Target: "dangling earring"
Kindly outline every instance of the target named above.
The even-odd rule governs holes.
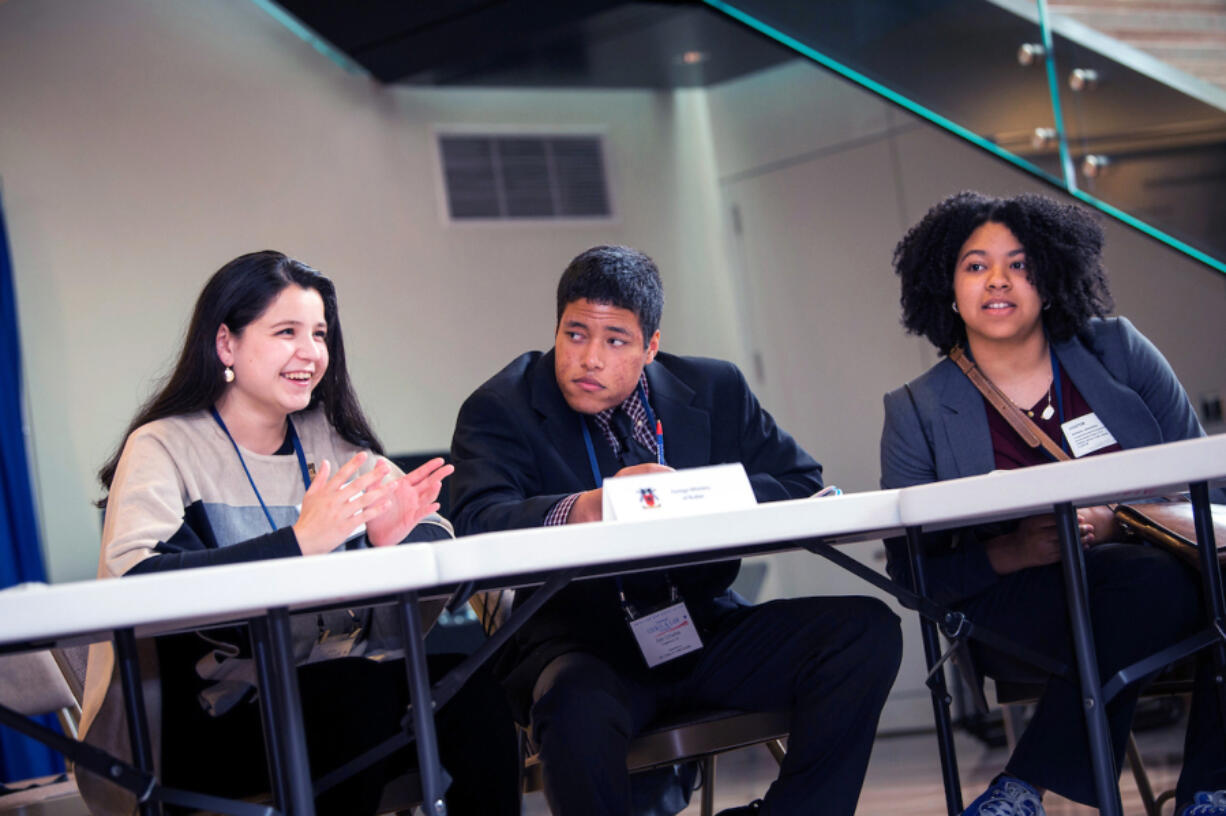
[[[235,380],[235,375],[232,368],[226,365],[223,372],[223,378],[226,383],[231,383]]]
[[[952,309],[954,313],[959,313],[959,309],[955,300],[952,304]]]

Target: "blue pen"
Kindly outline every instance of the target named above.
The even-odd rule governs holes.
[[[665,465],[665,458],[663,440],[662,422],[657,418],[655,436],[656,434],[657,452],[657,462],[661,465]]]

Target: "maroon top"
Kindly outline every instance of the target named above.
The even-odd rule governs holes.
[[[985,398],[984,402],[997,469],[1013,469],[1051,462],[1051,458],[1041,447],[1031,448]],[[1031,412],[1030,418],[1068,453],[1069,449],[1062,433],[1059,405],[1053,388],[1049,393],[1054,411],[1050,419],[1044,420],[1041,415],[1048,403],[1049,394],[1044,394],[1035,405],[1022,410]],[[1061,366],[1060,373],[1065,422],[1092,412],[1091,408],[1073,384],[1065,369]],[[1118,451],[1122,449],[1118,443],[1114,443],[1089,455]]]

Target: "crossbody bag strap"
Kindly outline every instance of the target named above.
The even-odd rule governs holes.
[[[955,346],[948,352],[948,357],[954,361],[986,399],[1030,447],[1035,448],[1042,446],[1046,452],[1058,461],[1066,461],[1071,458],[1061,447],[1020,409],[981,372],[973,361],[968,358],[960,346]]]

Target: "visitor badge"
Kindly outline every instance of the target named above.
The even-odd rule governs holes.
[[[684,602],[680,601],[672,605],[630,621],[630,626],[649,668],[656,666],[702,648],[703,644]]]
[[[358,642],[361,629],[359,628],[347,633],[332,633],[326,630],[314,645],[305,663],[313,663],[328,660],[338,659],[350,656]]]
[[[1116,443],[1116,440],[1094,413],[1092,412],[1063,423],[1061,427],[1065,437],[1069,444],[1073,457],[1078,458]]]

